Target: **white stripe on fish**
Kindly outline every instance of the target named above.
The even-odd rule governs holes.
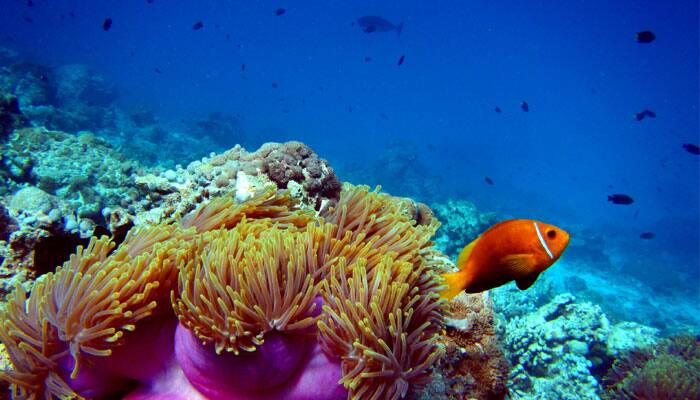
[[[550,258],[551,260],[553,257],[553,255],[546,243],[540,230],[539,227],[536,222],[534,222],[534,226],[540,243]]]

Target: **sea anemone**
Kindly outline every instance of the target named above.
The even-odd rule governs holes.
[[[436,339],[443,326],[443,304],[437,293],[439,286],[430,239],[438,227],[435,219],[418,224],[404,202],[367,188],[347,185],[336,206],[323,209],[318,216],[303,210],[284,192],[268,189],[240,205],[229,197],[218,198],[191,213],[156,226],[133,228],[119,246],[107,237],[93,238],[88,246],[80,249],[61,267],[37,280],[30,296],[19,286],[0,313],[0,339],[7,349],[14,368],[1,374],[0,378],[11,384],[14,398],[96,398],[119,395],[131,399],[178,398],[285,399],[400,398],[426,382],[430,369],[439,354]]]
[[[615,399],[700,399],[700,340],[699,336],[681,335],[670,338],[656,345],[640,349],[633,349],[616,360],[605,378],[606,398]]]

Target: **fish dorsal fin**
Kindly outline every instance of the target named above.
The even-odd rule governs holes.
[[[451,273],[443,274],[444,281],[443,283],[446,287],[440,293],[441,298],[451,300],[464,290],[465,284],[465,278],[463,272],[455,272]]]
[[[519,289],[521,290],[525,290],[532,286],[539,276],[539,273],[534,273],[532,274],[527,276],[523,278],[516,280],[516,284]]]
[[[465,269],[468,260],[472,252],[475,245],[479,239],[478,237],[471,242],[463,248],[458,257],[457,263],[457,267],[461,270]]]
[[[531,254],[512,254],[501,258],[500,263],[499,263],[505,271],[516,280],[524,278],[532,274],[536,262],[535,257]]]

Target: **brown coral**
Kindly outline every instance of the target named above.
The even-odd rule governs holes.
[[[446,356],[441,360],[439,369],[447,387],[447,394],[453,398],[464,399],[504,399],[508,392],[506,384],[509,370],[508,363],[504,356],[503,351],[495,334],[492,305],[492,301],[487,294],[462,294],[449,303],[446,334],[441,340],[446,350]]]

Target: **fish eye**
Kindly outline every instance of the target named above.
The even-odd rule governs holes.
[[[549,239],[554,239],[556,236],[556,231],[551,229],[547,231],[546,234]]]

